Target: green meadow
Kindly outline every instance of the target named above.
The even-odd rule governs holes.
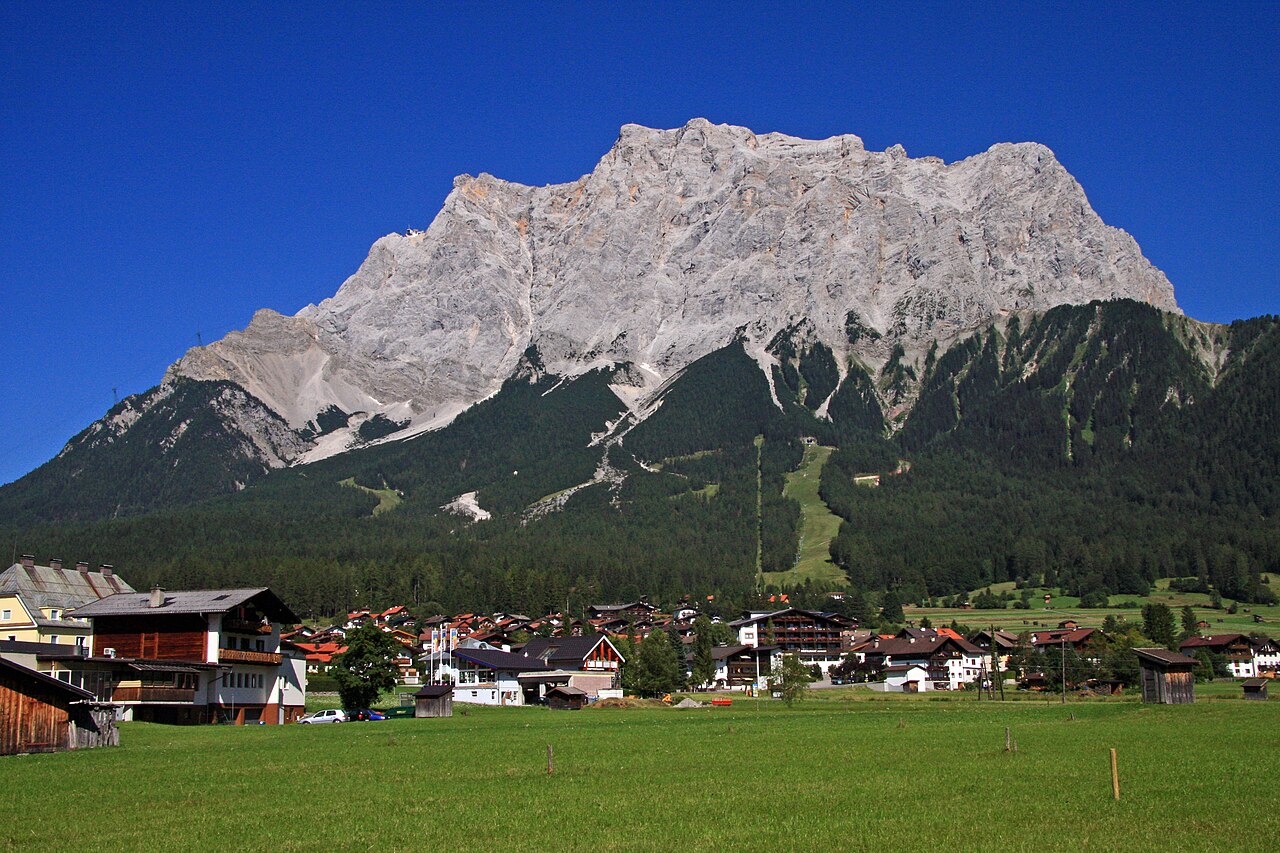
[[[840,530],[841,518],[834,514],[819,495],[822,469],[834,448],[822,446],[806,446],[804,452],[803,460],[796,470],[787,474],[784,495],[797,501],[801,510],[801,525],[796,563],[789,572],[762,572],[763,583],[776,585],[784,589],[798,587],[807,580],[836,589],[848,582],[844,572],[830,557],[830,544]]]
[[[737,699],[729,708],[553,711],[539,708],[471,708],[450,718],[320,726],[184,728],[126,723],[120,748],[0,759],[6,784],[0,794],[0,849],[335,851],[339,850],[536,849],[611,851],[688,849],[733,850],[1223,850],[1274,849],[1279,835],[1280,703],[1208,698],[1190,706],[1144,706],[1133,700],[978,702],[971,696],[874,697],[866,690],[842,690],[787,708],[776,702]],[[1122,799],[1112,800],[1107,750],[1118,749]],[[1018,744],[1017,752],[1004,752],[1004,727]],[[547,774],[547,744],[554,746],[555,773]]]

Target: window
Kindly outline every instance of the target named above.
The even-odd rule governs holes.
[[[49,639],[50,644],[57,644],[59,639],[58,635],[51,635]]]
[[[86,644],[86,638],[83,636],[76,636],[76,644],[77,648],[84,648]]]
[[[50,618],[53,620],[59,620],[61,611],[57,609],[52,609],[51,611]]]
[[[260,652],[265,652],[265,641],[261,639],[256,639],[255,644],[256,650]]]
[[[10,609],[6,609],[0,612],[0,618],[4,621],[12,621],[12,612]]]

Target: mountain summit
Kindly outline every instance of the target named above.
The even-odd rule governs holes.
[[[1044,146],[1006,143],[951,165],[933,157],[909,158],[900,145],[875,153],[852,134],[814,141],[694,119],[681,128],[665,131],[628,124],[592,172],[569,183],[532,188],[485,175],[459,177],[429,229],[379,238],[361,267],[332,297],[288,317],[262,309],[245,330],[189,352],[166,373],[166,379],[227,380],[249,392],[295,430],[317,432],[324,413],[345,418],[343,426],[309,443],[301,458],[316,459],[346,449],[369,419],[378,418],[373,432],[439,426],[500,387],[532,345],[548,372],[569,377],[605,364],[631,363],[631,403],[693,361],[740,336],[763,363],[766,346],[781,330],[798,328],[833,351],[840,366],[851,352],[868,364],[883,364],[896,345],[912,355],[934,339],[946,344],[1008,312],[1126,297],[1176,312],[1172,287],[1127,234],[1102,223],[1079,185]]]
[[[1127,298],[1178,314],[1171,285],[1125,232],[1106,226],[1090,207],[1083,191],[1047,148],[1037,144],[1002,144],[950,165],[935,157],[910,158],[900,145],[875,153],[852,134],[814,141],[696,120],[672,131],[627,125],[592,172],[570,183],[533,188],[482,175],[460,176],[428,229],[384,236],[334,296],[288,317],[263,308],[245,329],[185,353],[155,388],[124,400],[70,441],[58,457],[6,490],[6,500],[21,519],[82,518],[135,512],[240,489],[273,468],[320,460],[357,447],[441,428],[516,377],[571,379],[605,368],[623,415],[597,427],[603,435],[630,428],[656,410],[667,387],[697,360],[737,342],[760,368],[769,398],[780,409],[791,390],[818,419],[864,410],[869,423],[898,428],[914,404],[927,360],[985,328],[1066,305]]]

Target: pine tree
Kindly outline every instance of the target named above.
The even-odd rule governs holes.
[[[1154,642],[1172,650],[1176,645],[1175,622],[1172,610],[1166,605],[1162,603],[1149,603],[1142,607],[1143,626],[1142,630],[1144,635]]]
[[[642,695],[653,697],[660,696],[679,690],[685,685],[683,664],[665,631],[654,630],[640,643],[637,659],[636,686],[638,692]]]
[[[905,621],[905,615],[902,606],[901,600],[896,590],[889,590],[885,595],[882,602],[882,609],[881,616],[884,622],[894,624],[898,624]]]
[[[1197,620],[1193,610],[1190,605],[1184,605],[1181,611],[1181,618],[1182,632],[1180,638],[1185,639],[1196,636],[1198,633]]]

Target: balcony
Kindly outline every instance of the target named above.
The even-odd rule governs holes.
[[[110,697],[112,702],[165,702],[188,703],[194,702],[195,689],[167,687],[133,686],[117,686]]]
[[[284,657],[279,653],[226,649],[218,649],[218,663],[238,663],[271,666],[280,666]]]

